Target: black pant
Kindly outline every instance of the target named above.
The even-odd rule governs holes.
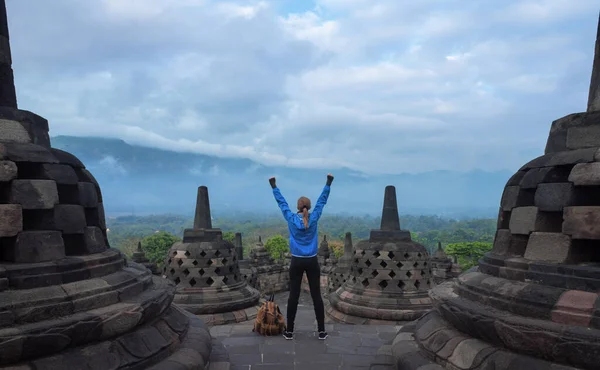
[[[293,333],[294,327],[294,322],[296,315],[303,275],[305,271],[306,273],[315,312],[319,332],[325,331],[324,318],[324,306],[320,290],[320,267],[316,256],[308,258],[296,257],[292,256],[289,272],[290,278],[290,290],[287,307],[287,330]]]

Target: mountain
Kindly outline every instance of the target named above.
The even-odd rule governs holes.
[[[77,156],[96,177],[102,188],[107,215],[162,213],[193,214],[197,189],[201,185],[208,185],[213,216],[238,212],[252,212],[261,213],[278,211],[268,183],[269,176],[277,176],[279,186],[293,208],[296,198],[304,194],[315,202],[326,180],[326,171],[283,167],[268,167],[246,159],[217,157],[199,154],[170,151],[147,147],[131,145],[121,140],[93,137],[56,136],[51,139],[53,147],[68,151]],[[476,217],[496,217],[500,198],[505,183],[512,174],[508,171],[487,172],[478,170],[464,173],[449,171],[435,171],[413,174],[370,176],[348,169],[333,170],[335,181],[328,205],[330,212],[361,215],[381,213],[384,187],[388,185],[396,186],[400,214],[436,214],[455,218]]]

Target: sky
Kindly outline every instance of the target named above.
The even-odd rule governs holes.
[[[369,174],[417,173],[438,170],[514,170],[543,153],[551,121],[571,113],[585,111],[598,21],[598,0],[323,0],[223,1],[201,0],[6,0],[19,107],[40,114],[50,121],[51,135],[102,136],[122,139],[132,144],[227,157],[244,157],[265,165],[324,169],[331,172],[342,166]]]

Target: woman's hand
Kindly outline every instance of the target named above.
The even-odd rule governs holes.
[[[331,185],[334,178],[332,174],[328,174],[327,177],[327,185],[329,186]]]
[[[269,180],[269,182],[271,186],[273,189],[276,188],[276,181],[275,177],[271,177]]]

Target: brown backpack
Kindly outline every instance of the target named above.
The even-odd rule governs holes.
[[[259,334],[268,336],[281,334],[286,328],[285,319],[278,306],[274,301],[274,295],[271,295],[262,305],[258,311],[255,321],[253,332],[258,332]]]

